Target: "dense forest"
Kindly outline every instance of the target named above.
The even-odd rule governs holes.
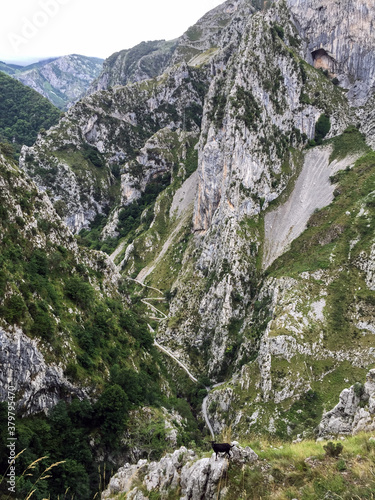
[[[9,142],[13,144],[15,150],[18,152],[23,144],[31,146],[35,142],[38,132],[43,129],[47,129],[56,124],[60,116],[61,112],[46,99],[37,92],[14,79],[4,73],[0,72],[0,140]]]

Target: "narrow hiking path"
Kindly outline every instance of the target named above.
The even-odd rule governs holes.
[[[170,357],[176,362],[177,362],[180,367],[185,371],[188,376],[193,382],[198,383],[198,379],[195,378],[191,373],[187,367],[172,354],[172,353],[162,346],[155,340],[154,341],[154,345],[159,348],[159,349]]]
[[[189,378],[191,380],[195,383],[199,383],[198,379],[192,374],[186,365],[182,362],[170,351],[166,348],[160,344],[154,338],[154,345],[161,351],[168,356],[180,366],[185,372]],[[215,439],[215,435],[208,416],[207,409],[207,403],[210,390],[222,384],[222,383],[213,385],[212,387],[205,387],[208,393],[203,400],[202,405],[202,413],[213,440]],[[149,297],[141,300],[143,303],[162,316],[160,319],[160,317],[150,316],[150,319],[160,321],[167,318],[166,314],[152,304],[149,303],[150,300],[162,301],[166,300],[163,295],[160,297]],[[130,278],[128,277],[127,279],[136,283],[145,288],[148,288],[161,294],[163,293],[158,289],[154,287],[146,285],[137,277],[136,279]],[[149,325],[148,325],[151,332],[154,332],[154,329]],[[146,273],[143,278],[143,280],[146,276]]]
[[[157,265],[162,259],[167,252],[172,243],[174,239],[181,230],[186,224],[189,217],[188,213],[185,217],[182,217],[163,245],[160,252],[157,256],[149,265],[145,267],[141,270],[136,278],[139,282],[143,282],[149,274],[151,274]]]
[[[152,317],[150,318],[156,320],[167,319],[167,315],[162,311],[154,306],[154,305],[149,303],[150,300],[162,301],[166,300],[162,291],[154,287],[149,286],[144,284],[142,281],[128,277],[127,279],[135,282],[142,286],[142,287],[151,289],[163,295],[160,297],[150,297],[143,299],[140,301],[162,316],[163,317],[159,318]]]

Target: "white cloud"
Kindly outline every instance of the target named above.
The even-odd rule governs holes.
[[[93,0],[16,0],[12,2],[4,2],[0,24],[0,60],[10,61],[43,58],[73,53],[77,53],[90,56],[107,57],[116,51],[131,47],[144,40],[169,39],[177,38],[209,10],[222,3],[222,0],[192,0],[181,2],[174,0],[107,0],[103,1]]]

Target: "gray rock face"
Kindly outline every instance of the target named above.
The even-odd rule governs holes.
[[[162,74],[166,69],[170,62],[177,43],[174,41],[167,42],[162,40],[160,41],[153,41],[143,42],[130,49],[120,51],[113,54],[108,58],[104,62],[102,70],[99,76],[91,85],[88,94],[101,90],[105,90],[114,85],[124,85],[156,77]]]
[[[47,411],[54,406],[61,398],[68,401],[74,396],[81,398],[87,397],[87,391],[74,386],[65,377],[61,366],[47,364],[36,340],[30,340],[20,329],[14,328],[12,332],[7,332],[0,328],[0,401],[7,401],[9,386],[16,393],[18,398],[16,408],[18,412],[24,415],[29,415],[43,411]]]
[[[198,458],[194,451],[182,447],[171,454],[168,454],[158,462],[150,462],[140,459],[136,465],[125,464],[112,478],[107,489],[102,494],[102,499],[112,498],[125,493],[131,498],[141,499],[145,496],[139,496],[141,492],[135,485],[139,479],[148,492],[156,491],[162,495],[170,495],[175,492],[175,498],[182,500],[215,500],[218,494],[217,488],[221,478],[226,474],[229,464],[228,460],[224,458],[215,459],[215,453],[209,458]],[[258,456],[249,447],[243,448],[234,442],[234,446],[231,451],[233,457],[229,459],[239,465],[256,463]],[[181,494],[177,493],[180,488]]]
[[[375,80],[375,28],[374,24],[375,8],[373,0],[345,0],[341,1],[321,0],[286,0],[295,18],[296,24],[307,43],[306,59],[317,67],[321,67],[336,75],[343,87],[349,89],[348,98],[356,106],[363,105],[374,90]]]
[[[330,411],[324,414],[318,429],[318,436],[324,438],[331,438],[340,435],[353,435],[359,432],[371,432],[375,430],[375,370],[370,370],[367,375],[365,385],[358,383],[348,389],[344,389],[341,393],[339,403]]]
[[[346,97],[323,74],[308,66],[296,64],[295,53],[303,54],[303,46],[288,11],[283,8],[281,2],[275,2],[273,7],[263,12],[254,11],[243,19],[247,22],[235,35],[228,26],[226,33],[232,40],[212,58],[215,71],[206,97],[199,146],[198,187],[193,218],[193,228],[196,235],[196,271],[193,279],[199,277],[202,290],[198,287],[193,291],[186,286],[190,279],[187,265],[176,280],[175,287],[178,291],[170,306],[170,317],[183,317],[178,328],[166,328],[160,335],[164,342],[173,344],[180,354],[188,345],[200,351],[209,344],[206,368],[213,377],[228,363],[229,353],[237,348],[234,331],[236,324],[239,337],[246,328],[245,311],[248,306],[257,281],[255,257],[264,238],[257,229],[258,217],[285,189],[292,176],[302,167],[303,158],[300,154],[290,155],[287,151],[290,143],[297,151],[306,139],[314,137],[316,122],[325,109],[331,115],[331,135],[339,134],[348,125],[350,113]],[[273,31],[275,24],[283,25],[284,33],[282,41]],[[331,193],[332,187],[325,172],[326,190]],[[252,227],[247,226],[250,220],[255,221]],[[306,182],[306,193],[310,189]],[[278,80],[275,88],[275,74]],[[305,93],[312,97],[305,98]]]
[[[206,231],[210,226],[230,217],[233,212],[239,215],[253,216],[260,212],[259,200],[263,200],[262,209],[279,196],[285,186],[281,168],[284,154],[273,147],[283,136],[290,138],[292,130],[297,129],[311,139],[315,132],[315,124],[327,102],[328,94],[319,102],[309,104],[301,101],[304,86],[299,69],[294,63],[291,53],[278,47],[272,36],[272,25],[280,21],[290,37],[295,35],[288,14],[275,8],[265,13],[257,13],[249,17],[237,50],[232,55],[225,67],[226,77],[218,76],[212,81],[207,98],[200,145],[199,170],[200,180],[194,218],[194,230]],[[348,122],[348,104],[337,94],[337,105],[331,116],[333,134],[341,132]],[[223,98],[220,111],[223,116],[221,124],[217,119],[217,111],[211,107],[219,92]],[[279,88],[275,96],[270,89],[269,72],[279,75]],[[331,94],[330,99],[335,100],[331,84],[326,90]],[[308,73],[315,79],[316,73]],[[275,182],[275,177],[281,178],[279,182]],[[267,33],[264,23],[270,28]],[[322,82],[325,87],[328,82]]]
[[[206,77],[192,68],[181,65],[170,70],[169,74],[157,84],[142,86],[137,84],[91,95],[71,108],[57,126],[49,130],[45,136],[40,136],[33,147],[23,148],[19,164],[35,181],[40,189],[49,191],[53,201],[64,205],[63,217],[67,225],[75,232],[87,227],[97,214],[107,213],[114,206],[128,203],[138,198],[149,181],[171,170],[174,160],[173,153],[183,145],[175,145],[172,136],[185,127],[187,134],[197,134],[203,106],[203,99],[198,86],[204,84]],[[86,156],[87,147],[95,148],[94,156],[100,158],[94,165]],[[111,166],[121,164],[121,183],[112,175]],[[111,228],[107,234],[114,234],[115,230]]]

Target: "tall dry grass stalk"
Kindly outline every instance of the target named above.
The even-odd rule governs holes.
[[[230,426],[226,428],[222,431],[221,437],[222,435],[223,442],[228,442],[229,444],[232,440],[232,433],[231,426]]]
[[[36,464],[42,460],[49,457],[45,456],[38,459],[37,459],[28,466],[18,478],[16,482],[16,487],[22,477],[25,477],[32,476],[32,474],[28,474],[27,472],[33,469],[35,469]],[[9,500],[10,496],[11,495],[8,495],[7,500]]]
[[[21,451],[12,459],[2,477],[1,476],[0,484],[0,486],[6,476],[7,473],[12,464],[15,463],[16,459],[26,450],[26,448]]]
[[[59,465],[63,463],[65,463],[65,461],[60,461],[51,465],[45,469],[34,483],[31,488],[25,500],[29,500],[36,490],[35,486],[37,485],[39,481],[42,481],[47,479],[51,477],[51,475],[47,474],[48,472]],[[48,457],[44,457],[40,459],[39,459],[32,464],[34,464],[42,459]]]

